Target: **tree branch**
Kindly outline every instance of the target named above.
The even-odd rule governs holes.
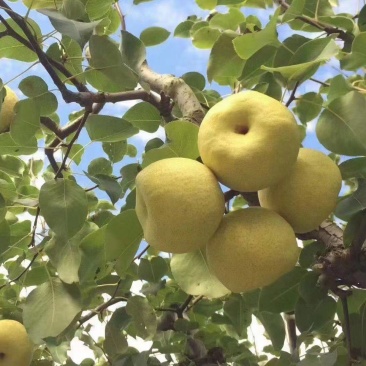
[[[143,81],[149,84],[154,91],[160,94],[163,93],[173,99],[182,113],[183,117],[197,125],[200,125],[205,114],[205,113],[200,103],[192,90],[183,80],[172,75],[162,75],[155,72],[149,68],[148,64],[145,61],[140,68],[140,76]]]

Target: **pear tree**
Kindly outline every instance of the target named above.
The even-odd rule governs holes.
[[[108,366],[147,365],[340,366],[366,365],[366,78],[366,4],[356,0],[0,0],[0,366]]]

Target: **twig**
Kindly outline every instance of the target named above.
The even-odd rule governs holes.
[[[88,117],[91,112],[90,110],[86,110],[75,134],[72,139],[68,145],[65,155],[60,167],[57,172],[55,176],[55,179],[63,177],[62,176],[62,172],[65,168],[66,166],[66,162],[70,153],[72,147],[78,138],[81,132],[81,131],[85,124]]]
[[[176,309],[176,311],[178,318],[183,318],[183,314],[186,310],[189,305],[190,302],[192,301],[193,297],[192,295],[189,295],[183,304]]]
[[[141,259],[142,256],[144,256],[142,255],[146,253],[150,246],[151,245],[147,245],[138,255],[134,257],[133,261],[138,260],[136,259]]]
[[[290,104],[296,99],[295,96],[297,89],[300,83],[301,82],[297,81],[294,87],[288,100],[285,105],[287,106],[285,107],[289,107]]]
[[[224,195],[225,202],[227,202],[234,198],[235,197],[241,194],[240,193],[240,192],[230,189],[230,190],[225,192]]]
[[[79,319],[77,328],[80,328],[80,326],[92,318],[96,315],[99,314],[105,310],[110,306],[123,301],[127,302],[129,298],[121,297],[115,297],[100,305],[98,307],[91,311],[87,314]]]
[[[8,285],[19,280],[30,268],[40,253],[40,251],[38,251],[38,252],[34,254],[30,262],[19,275],[12,279],[11,279],[6,283],[0,286],[0,290],[7,286]]]
[[[286,324],[286,330],[288,341],[291,356],[292,356],[293,361],[298,362],[299,360],[299,351],[297,345],[296,323],[295,319],[294,314],[293,312],[289,313],[285,313],[284,316]]]
[[[353,362],[352,361],[352,347],[351,332],[349,316],[348,304],[347,297],[350,293],[338,293],[340,299],[342,304],[342,308],[344,317],[344,332],[345,334],[348,357],[348,366],[352,366]]]

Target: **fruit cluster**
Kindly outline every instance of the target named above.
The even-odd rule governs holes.
[[[299,253],[295,233],[304,233],[315,229],[334,210],[342,180],[338,167],[329,157],[318,151],[302,148],[299,129],[291,112],[276,100],[253,90],[233,95],[216,104],[206,115],[201,125],[198,136],[198,147],[203,164],[186,158],[171,158],[154,162],[138,174],[136,180],[136,212],[143,229],[146,241],[157,250],[174,253],[185,253],[206,247],[206,256],[210,271],[232,292],[245,292],[268,285],[293,268],[296,264]],[[233,211],[224,216],[225,201],[219,182],[232,189],[241,192],[258,192],[261,207],[251,207]]]

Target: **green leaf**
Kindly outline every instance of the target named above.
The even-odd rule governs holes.
[[[342,179],[345,180],[351,178],[359,178],[366,179],[366,157],[360,157],[358,158],[350,159],[343,162],[339,165],[339,169],[340,169],[342,175]]]
[[[238,35],[234,33],[224,32],[218,38],[212,48],[210,55],[207,71],[207,75],[209,82],[215,81],[222,85],[229,85],[241,75],[244,65],[244,61],[238,56],[234,48],[233,41]]]
[[[314,92],[310,92],[296,98],[296,106],[294,109],[295,114],[299,117],[300,121],[304,124],[316,118],[319,114],[322,108],[323,100],[320,94]]]
[[[286,333],[284,321],[281,315],[279,314],[267,312],[258,312],[254,314],[260,321],[264,327],[266,332],[270,338],[274,350],[279,351],[283,348],[284,342],[286,337]]]
[[[122,57],[122,61],[128,65],[137,72],[139,72],[140,67],[146,58],[146,51],[145,46],[141,40],[130,33],[122,29],[121,33],[122,37],[121,52]]]
[[[312,266],[315,262],[317,257],[325,253],[326,248],[324,244],[325,243],[323,243],[319,241],[313,241],[313,242],[306,244],[302,250],[301,249],[299,260],[299,264],[304,268],[311,268]]]
[[[101,157],[93,160],[89,163],[88,170],[88,174],[94,176],[99,175],[97,174],[111,175],[113,171],[113,168],[111,162],[107,159]]]
[[[139,130],[130,123],[124,119],[112,116],[91,114],[88,118],[86,124],[86,128],[90,138],[92,141],[111,142],[118,142],[126,139],[138,133]]]
[[[134,127],[151,133],[156,132],[159,127],[161,122],[161,118],[159,110],[155,107],[149,103],[145,102],[141,102],[133,106],[124,114],[123,119],[131,123]]]
[[[145,167],[153,162],[163,158],[176,157],[182,157],[196,159],[199,155],[197,144],[198,126],[186,121],[173,121],[166,125],[165,128],[168,142],[159,148],[150,150],[145,154],[142,166]]]
[[[63,64],[63,65],[78,81],[82,83],[86,83],[85,79],[84,70],[82,66],[83,57],[82,50],[80,46],[76,41],[71,38],[67,36],[63,36],[61,41],[62,45],[62,49],[58,42],[53,44],[47,49],[46,54],[53,59]],[[54,69],[55,71],[62,81],[68,84],[72,84],[68,77],[56,69]]]
[[[54,8],[57,6],[61,6],[63,1],[64,0],[23,0],[24,5],[33,10],[37,9],[48,8]]]
[[[31,99],[26,99],[18,102],[14,109],[16,114],[13,122],[10,126],[10,134],[15,142],[21,145],[25,144],[32,138],[33,138],[40,127],[40,110],[37,104]]]
[[[343,243],[346,248],[347,248],[351,247],[355,239],[359,241],[358,237],[360,234],[360,229],[362,232],[366,221],[366,211],[360,211],[351,217],[346,226],[343,233]]]
[[[143,42],[145,46],[154,46],[162,43],[166,40],[167,40],[170,34],[170,32],[164,28],[160,27],[150,27],[148,28],[147,28],[141,32],[140,37],[141,41]]]
[[[33,62],[38,60],[38,57],[35,52],[24,45],[11,36],[5,36],[0,38],[0,58],[7,58],[25,62]],[[39,26],[36,22],[29,18],[27,18],[27,23],[30,28],[35,35],[41,47],[42,41],[42,33]],[[14,31],[24,39],[28,39],[24,33],[20,28],[18,24],[12,19],[6,19],[6,21],[13,31]],[[0,32],[4,32],[6,29],[5,25],[2,22],[0,25]]]
[[[86,72],[86,76],[89,83],[97,89],[107,92],[116,92],[128,90],[132,90],[136,87],[138,78],[137,74],[125,63],[125,60],[117,46],[111,39],[105,36],[92,35],[89,42],[90,60],[90,67]]]
[[[154,310],[149,303],[146,298],[139,296],[134,296],[129,298],[126,307],[127,314],[129,314],[132,318],[134,326],[135,327],[137,336],[145,340],[151,340],[156,333],[157,325],[157,319]]]
[[[217,0],[196,0],[197,5],[201,8],[206,10],[210,10],[214,9],[217,5]]]
[[[328,296],[323,298],[319,301],[315,303],[308,303],[301,298],[298,301],[295,308],[295,314],[296,322],[298,329],[302,332],[309,332],[313,331],[318,330],[323,327],[327,322],[333,322],[336,311],[336,301],[332,297]]]
[[[11,242],[10,233],[10,229],[9,225],[7,221],[3,219],[0,223],[0,256],[3,257],[6,253],[7,251],[11,249],[10,246]]]
[[[123,354],[128,348],[128,344],[126,336],[122,333],[121,328],[122,325],[121,322],[122,317],[126,311],[125,312],[125,308],[119,308],[114,311],[111,318],[108,322],[105,328],[105,338],[103,344],[103,348],[109,356],[114,356],[118,354]]]
[[[247,307],[246,303],[242,296],[238,294],[232,294],[229,299],[225,301],[223,309],[224,311],[224,315],[230,320],[229,324],[233,326],[235,330],[239,337],[245,337],[247,330],[248,326],[250,326],[252,319],[252,314],[251,310]]]
[[[194,46],[200,49],[208,49],[212,48],[212,47],[220,35],[220,31],[218,29],[212,28],[208,26],[204,26],[193,33],[192,38],[192,42]]]
[[[201,73],[195,72],[188,72],[184,74],[180,77],[192,88],[194,88],[202,91],[203,90],[204,90],[206,82],[205,78]]]
[[[344,75],[338,75],[331,79],[327,98],[327,104],[328,104],[334,100],[347,94],[348,92],[353,91],[353,89],[349,82],[342,76]]]
[[[63,3],[61,9],[60,9],[62,14],[69,19],[71,19],[76,20],[81,19],[86,15],[84,3],[80,0],[63,0]]]
[[[121,213],[113,218],[107,225],[105,232],[105,247],[107,260],[117,260],[116,267],[117,271],[120,276],[123,275],[131,263],[137,251],[143,236],[143,231],[136,215],[135,210],[130,209]]]
[[[259,312],[266,311],[276,313],[293,311],[299,297],[298,288],[301,280],[307,271],[299,267],[295,267],[293,270],[283,276],[272,284],[263,288],[259,298]]]
[[[286,79],[290,81],[301,81],[308,78],[315,73],[319,66],[326,61],[327,61],[338,53],[339,49],[335,42],[332,38],[321,38],[306,42],[296,50],[290,61],[288,66],[270,67],[262,66],[262,69],[272,72],[278,72]]]
[[[42,284],[35,289],[27,296],[23,309],[23,320],[29,334],[34,342],[41,342],[43,338],[50,337],[56,337],[68,327],[71,323],[75,321],[76,316],[81,313],[82,309],[81,302],[81,297],[79,289],[76,285],[68,285],[63,283],[57,279],[53,279],[48,282]]]
[[[45,250],[51,262],[57,270],[59,278],[65,283],[70,284],[75,282],[79,282],[78,272],[81,260],[81,254],[79,250],[79,242],[89,233],[86,231],[81,229],[74,237],[70,239],[63,237],[58,236],[54,236],[47,244]]]
[[[115,163],[121,161],[127,152],[127,143],[126,139],[121,141],[115,142],[104,142],[102,145],[103,151],[107,154],[109,159],[111,163]]]
[[[341,200],[338,203],[335,210],[335,215],[343,220],[347,221],[355,214],[365,209],[366,209],[366,181],[362,181],[355,192],[345,197]]]
[[[366,131],[364,127],[364,121],[363,117],[366,113],[366,100],[364,96],[357,92],[350,92],[345,95],[332,101],[324,110],[320,116],[316,128],[316,134],[321,144],[329,150],[338,154],[353,156],[362,155],[366,155]]]
[[[308,272],[302,279],[299,286],[299,293],[302,298],[309,304],[319,302],[327,296],[327,288],[322,287],[318,284],[319,274],[312,272]]]
[[[116,178],[107,175],[101,174],[96,174],[95,176],[91,176],[91,175],[86,173],[86,174],[90,180],[97,184],[99,189],[104,190],[108,195],[113,205],[118,201],[121,196],[122,192],[122,189],[120,185],[116,180]]]
[[[25,170],[25,163],[20,159],[16,157],[9,155],[0,155],[0,171],[1,171],[11,176],[16,177],[21,177],[23,174]]]
[[[228,13],[224,14],[220,13],[215,14],[212,18],[209,23],[210,26],[214,28],[218,28],[224,31],[229,30],[236,31],[241,23],[245,22],[245,17],[244,15],[239,9],[235,8],[230,8]]]
[[[140,279],[144,280],[149,282],[158,283],[164,275],[166,275],[168,271],[168,267],[166,261],[162,257],[158,256],[150,259],[141,258],[138,269],[138,274]]]
[[[103,227],[90,233],[81,240],[79,248],[81,257],[80,258],[80,264],[78,274],[79,279],[81,284],[89,281],[94,280],[97,270],[103,268],[106,262],[105,254],[105,235],[104,231],[106,227]]]
[[[280,8],[275,12],[275,13],[267,25],[263,30],[242,35],[238,37],[233,41],[234,47],[237,53],[242,59],[247,60],[263,47],[267,45],[271,45],[277,47],[281,44],[278,40],[276,26]]]
[[[73,181],[65,179],[59,179],[56,181],[47,181],[41,188],[39,198],[39,202],[41,213],[49,227],[58,235],[67,239],[75,235],[83,226],[87,217],[88,209],[88,201],[85,191]]]
[[[191,29],[194,24],[194,22],[190,20],[186,20],[178,24],[174,31],[174,35],[175,37],[188,38],[190,37],[190,33]]]
[[[85,9],[90,19],[94,20],[95,19],[99,19],[106,16],[111,8],[111,5],[112,7],[114,1],[112,0],[107,0],[102,1],[98,0],[88,0],[86,3]]]
[[[99,24],[100,20],[87,23],[73,20],[66,17],[59,12],[55,10],[49,9],[43,9],[38,11],[47,16],[54,28],[62,34],[67,36],[73,39],[82,47],[87,43],[91,36],[95,27]]]
[[[19,84],[19,88],[27,97],[31,99],[32,103],[36,104],[40,111],[40,116],[46,116],[54,113],[57,109],[58,104],[56,96],[48,91],[48,86],[43,79],[37,76],[30,76],[23,79]],[[37,127],[40,127],[38,121]],[[35,118],[38,116],[35,114]],[[29,115],[28,118],[29,121]]]
[[[191,295],[201,295],[210,298],[218,298],[226,295],[231,292],[221,284],[214,274],[210,272],[205,255],[204,250],[199,250],[194,252],[181,254],[174,254],[170,264],[172,273],[175,280],[182,289],[182,290]]]
[[[19,144],[11,137],[10,132],[0,133],[0,155],[12,155],[16,156],[21,155],[32,155],[38,151],[37,141],[35,137],[29,139],[23,144]]]
[[[362,32],[357,35],[354,39],[352,43],[351,53],[347,54],[341,58],[341,62],[340,62],[342,69],[349,70],[356,70],[361,67],[364,67],[366,63],[366,52],[364,47],[366,40],[366,32]]]

